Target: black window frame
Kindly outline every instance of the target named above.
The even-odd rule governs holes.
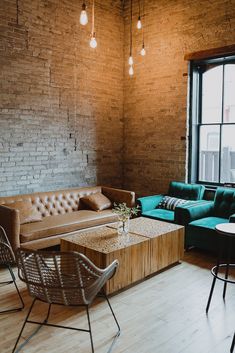
[[[235,125],[235,123],[224,123],[224,64],[235,64],[235,55],[233,54],[197,60],[190,60],[189,65],[189,79],[190,77],[189,86],[189,113],[188,136],[189,140],[188,147],[188,182],[206,185],[212,188],[223,185],[231,184],[231,186],[235,186],[235,183],[226,182],[222,183],[220,182],[221,174],[221,162],[222,126],[227,125]],[[222,121],[214,124],[218,126],[219,125],[220,134],[219,139],[219,182],[212,182],[199,180],[199,157],[200,135],[199,131],[201,126],[209,125],[213,125],[213,124],[202,123],[202,74],[210,68],[214,67],[223,65],[222,99]]]

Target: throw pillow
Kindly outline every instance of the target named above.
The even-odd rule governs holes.
[[[112,207],[112,203],[106,196],[101,193],[95,193],[88,196],[82,197],[81,200],[90,208],[95,211],[99,211],[110,208]]]
[[[158,206],[158,208],[170,210],[174,211],[177,206],[180,206],[189,203],[189,201],[182,199],[177,198],[168,196],[164,196],[160,202]]]
[[[19,210],[20,224],[24,224],[34,222],[41,221],[42,219],[41,213],[37,211],[36,206],[35,208],[29,200],[23,200],[21,201],[16,201],[12,203],[8,204],[6,204],[7,207]]]

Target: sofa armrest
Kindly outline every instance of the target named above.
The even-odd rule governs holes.
[[[196,220],[201,218],[208,217],[211,215],[214,208],[214,202],[212,201],[200,200],[202,201],[192,201],[188,204],[182,205],[178,207],[176,207],[175,212],[175,223],[183,225],[186,225],[192,221]]]
[[[11,208],[4,205],[0,205],[0,224],[4,229],[14,252],[20,247],[20,235],[19,237],[20,231],[20,225],[19,210],[15,209],[11,209]]]
[[[235,214],[231,215],[229,218],[229,222],[231,223],[235,223]]]
[[[137,199],[137,203],[141,208],[141,213],[155,209],[158,205],[162,199],[164,195],[159,194],[159,195],[148,196],[140,198]]]
[[[127,203],[125,204],[129,207],[131,207],[135,206],[135,193],[136,192],[119,189],[108,187],[103,187],[102,185],[102,193],[107,197],[113,202],[120,203]]]

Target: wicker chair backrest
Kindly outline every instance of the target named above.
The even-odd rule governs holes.
[[[15,263],[15,257],[11,246],[4,229],[1,225],[0,227],[0,265],[11,265]]]
[[[17,254],[17,261],[19,269],[19,278],[27,284],[30,295],[46,302],[67,305],[88,305],[112,274],[107,275],[105,271],[99,269],[87,258],[82,254],[74,252],[61,252],[35,251],[22,249],[18,249]],[[114,268],[113,273],[116,272]]]

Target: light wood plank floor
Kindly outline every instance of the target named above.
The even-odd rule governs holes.
[[[194,251],[190,251],[185,255],[183,263],[173,267],[111,298],[112,304],[121,326],[122,332],[113,349],[114,353],[228,353],[235,328],[235,286],[228,285],[226,302],[224,303],[222,297],[222,283],[217,282],[208,317],[205,313],[205,308],[212,278],[209,270],[216,260],[207,254]],[[61,329],[43,327],[39,332],[21,351],[26,353],[65,353],[69,352],[90,353],[89,335]],[[91,316],[95,348],[96,353],[106,352],[111,344],[111,339],[116,329],[108,308],[105,302],[99,300],[91,310]],[[20,329],[31,300],[27,294],[24,284],[18,281],[26,306],[22,312],[0,315],[0,353],[10,353]],[[86,327],[87,323],[84,313],[75,309],[64,309],[57,306],[52,309],[51,322],[80,327]],[[15,290],[10,286],[0,287],[0,307],[13,305],[16,301]],[[39,303],[33,317],[43,319],[47,308],[45,304]],[[24,334],[24,339],[35,329],[34,325],[27,324]],[[6,279],[8,271],[2,270],[0,274],[0,279]]]

